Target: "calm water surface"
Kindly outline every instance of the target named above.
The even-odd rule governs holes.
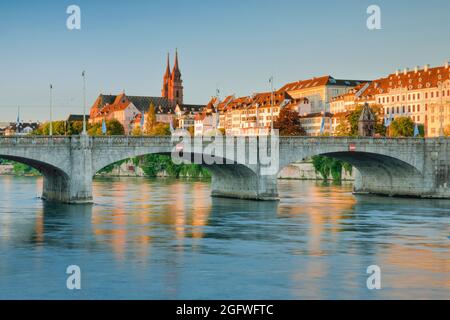
[[[351,186],[325,186],[312,182],[280,181],[279,187],[282,200],[278,203],[209,198],[210,187],[208,182],[132,179],[101,179],[94,182],[95,205],[71,206],[44,203],[35,196],[41,195],[41,178],[0,177],[0,299],[30,298],[35,299],[257,299],[407,299],[450,299],[450,201],[411,200],[351,195]],[[66,267],[77,264],[82,270],[82,290],[75,292],[66,289]],[[366,268],[371,265],[379,265],[382,271],[382,291],[369,291],[366,286]]]

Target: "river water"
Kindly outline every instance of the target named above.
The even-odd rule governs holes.
[[[316,182],[279,181],[280,202],[258,202],[210,198],[210,183],[201,181],[153,180],[135,178],[97,179],[94,183],[95,204],[71,206],[44,203],[39,198],[42,182],[40,178],[23,178],[2,176],[0,183],[0,299],[287,299],[450,299],[450,201],[401,199],[351,195],[351,186],[327,186]],[[71,265],[79,266],[81,271],[81,290],[68,290],[66,268]],[[367,267],[377,265],[381,270],[381,290],[367,289]]]

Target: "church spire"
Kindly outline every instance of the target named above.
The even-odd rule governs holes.
[[[170,68],[170,56],[168,52],[167,55],[167,64],[166,69],[163,80],[162,95],[162,97],[167,98],[169,98],[170,92],[171,73]]]
[[[181,77],[181,73],[179,69],[178,55],[178,51],[176,48],[175,57],[174,67],[172,73],[172,78],[175,79],[180,79]]]
[[[167,65],[165,74],[164,78],[168,79],[168,77],[169,79],[171,75],[170,66],[170,55],[171,54],[167,53]]]
[[[183,87],[181,73],[179,67],[178,55],[178,51],[176,48],[175,56],[175,60],[173,70],[171,76],[169,87],[169,100],[170,100],[175,104],[183,105]]]

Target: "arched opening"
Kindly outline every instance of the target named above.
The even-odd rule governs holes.
[[[422,173],[414,166],[402,160],[381,154],[365,152],[352,152],[347,151],[343,152],[328,152],[317,154],[319,156],[323,156],[343,161],[349,164],[358,171],[355,176],[354,187],[354,193],[368,193],[395,196],[408,196],[417,194],[417,190],[420,190],[423,179]],[[305,160],[306,158],[298,160],[300,161]]]
[[[216,159],[216,164],[207,164],[202,161],[202,163],[198,165],[209,172],[211,179],[211,192],[212,196],[248,199],[256,199],[261,195],[257,194],[261,184],[261,178],[250,168],[245,165],[236,163],[232,164],[226,164],[226,159]],[[154,152],[152,153],[137,154],[132,157],[121,156],[115,159],[110,159],[109,162],[113,161],[112,164],[118,163],[128,159],[142,157],[148,155],[161,155],[170,157],[172,154],[165,152]],[[94,177],[99,172],[100,172],[111,165],[108,161],[103,161],[98,163],[94,169]],[[197,159],[202,159],[202,154],[191,154],[191,163],[198,163]]]
[[[49,201],[57,199],[63,201],[68,201],[70,196],[69,193],[69,179],[68,174],[56,167],[47,163],[42,162],[37,160],[7,155],[1,155],[0,153],[0,158],[3,159],[8,160],[27,165],[37,170],[42,174],[43,178],[43,191],[42,198]]]

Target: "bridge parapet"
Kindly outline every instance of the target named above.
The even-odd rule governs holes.
[[[0,138],[0,146],[62,146],[60,145],[66,146],[70,145],[71,137],[65,136],[4,136]]]

